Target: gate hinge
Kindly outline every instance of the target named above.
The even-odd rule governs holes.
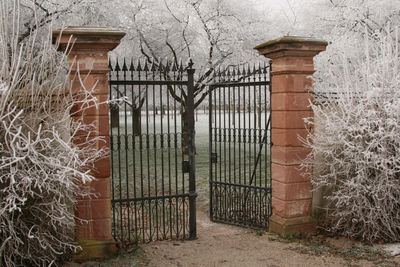
[[[189,173],[190,171],[190,165],[189,161],[182,161],[182,172],[185,173]]]
[[[211,153],[211,163],[218,163],[218,161],[217,157],[218,157],[217,153]]]

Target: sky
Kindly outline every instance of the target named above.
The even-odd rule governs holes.
[[[329,3],[329,0],[244,0],[227,0],[230,2],[241,6],[241,8],[249,7],[253,10],[257,10],[266,21],[271,21],[276,25],[275,27],[277,31],[274,35],[288,35],[296,33],[297,34],[310,35],[313,33],[308,33],[304,31],[304,25],[317,16],[316,12],[318,12],[318,6],[325,3]]]

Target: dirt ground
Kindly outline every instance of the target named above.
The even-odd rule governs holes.
[[[144,258],[141,265],[146,266],[246,266],[294,266],[386,266],[400,266],[400,258],[386,258],[375,251],[369,251],[369,248],[354,247],[354,243],[338,242],[332,246],[320,245],[314,242],[307,242],[303,244],[298,241],[284,240],[268,233],[262,234],[258,231],[244,229],[234,226],[212,223],[204,212],[198,212],[198,239],[194,241],[174,242],[156,242],[142,246]],[[366,259],[356,259],[362,257]]]
[[[328,238],[324,236],[298,239],[294,238],[284,239],[272,234],[211,222],[204,211],[197,211],[198,239],[193,241],[162,241],[141,245],[136,251],[122,254],[115,258],[102,262],[91,262],[82,264],[70,263],[63,267],[138,267],[201,266],[211,267],[216,266],[236,266],[255,267],[259,266],[282,267],[310,266],[327,267],[352,266],[369,267],[376,266],[391,267],[400,266],[400,257],[386,257],[381,250],[342,238]]]

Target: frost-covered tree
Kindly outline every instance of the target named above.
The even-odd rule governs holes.
[[[327,230],[354,238],[359,238],[369,242],[380,241],[400,241],[400,110],[400,56],[399,29],[391,24],[398,21],[399,15],[392,8],[390,2],[380,3],[386,7],[373,12],[366,1],[360,1],[359,6],[355,6],[353,2],[347,6],[341,5],[337,7],[337,22],[332,29],[330,46],[317,60],[318,70],[314,76],[315,80],[316,102],[312,107],[314,111],[314,120],[307,123],[314,125],[314,131],[309,134],[306,144],[313,150],[304,164],[309,170],[315,167],[313,181],[315,189],[327,188],[330,193],[325,196],[327,203]]]
[[[59,55],[52,45],[50,35],[40,41],[36,33],[32,33],[21,43],[19,26],[22,20],[22,8],[18,0],[0,2],[0,169],[0,266],[45,266],[54,265],[60,256],[76,251],[79,247],[73,242],[75,224],[81,222],[74,214],[74,205],[79,197],[91,197],[91,192],[83,190],[81,185],[89,182],[95,179],[88,170],[98,158],[104,156],[105,151],[97,151],[95,144],[99,138],[82,138],[82,145],[74,145],[73,138],[76,133],[90,135],[93,126],[70,120],[70,112],[78,106],[87,107],[96,104],[90,93],[90,89],[80,92],[73,97],[68,89],[66,55]]]
[[[123,10],[115,10],[115,7],[109,4],[108,1],[94,0],[20,0],[20,9],[19,42],[22,42],[27,39],[33,32],[40,37],[44,36],[46,39],[50,24],[53,27],[74,26],[113,26],[115,27],[120,25],[120,16],[115,14]],[[124,0],[116,0],[120,2]]]
[[[41,29],[47,29],[47,27],[44,27],[57,20],[61,19],[65,19],[65,15],[72,13],[75,7],[83,3],[85,1],[83,0],[51,1],[47,0],[20,0],[20,12],[19,14],[20,18],[19,20],[20,24],[18,28],[20,32],[18,35],[18,41],[21,42],[28,38],[33,33]]]
[[[260,13],[248,3],[243,3],[239,1],[213,0],[202,0],[198,1],[186,0],[174,1],[166,0],[132,1],[125,0],[117,2],[123,6],[118,8],[130,11],[120,13],[122,24],[119,26],[128,32],[128,37],[118,51],[124,51],[125,55],[144,58],[148,63],[158,65],[167,58],[179,65],[180,58],[185,62],[192,58],[196,68],[195,87],[195,105],[197,108],[208,95],[209,84],[212,80],[216,70],[222,66],[237,65],[262,60],[253,48],[268,27],[268,23],[264,23]],[[129,45],[130,50],[126,49]]]

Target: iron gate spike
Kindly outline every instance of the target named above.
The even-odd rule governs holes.
[[[111,57],[109,57],[109,62],[108,67],[110,71],[113,71],[113,67],[111,61]]]
[[[122,71],[125,72],[128,70],[126,63],[126,60],[124,56],[123,63]]]
[[[143,71],[147,71],[145,72],[149,71],[148,62],[148,60],[145,60],[144,64]]]
[[[137,59],[137,65],[136,70],[140,72],[141,70],[142,72],[141,61],[140,59],[139,59]]]
[[[183,62],[182,64],[182,59],[180,59],[179,62],[179,71],[182,72],[184,71]]]
[[[129,67],[129,71],[133,72],[135,69],[134,70],[133,58],[131,58],[130,66]]]
[[[173,71],[174,72],[178,70],[176,64],[175,63],[175,59],[172,64],[171,71]]]
[[[241,65],[238,65],[237,70],[237,74],[239,77],[237,78],[240,78],[242,72],[241,71]]]
[[[170,62],[168,58],[164,59],[166,60],[165,69],[166,72],[169,72],[170,70]]]
[[[116,60],[115,71],[117,72],[121,71],[119,64],[119,61],[117,56]],[[117,74],[118,76],[118,73]]]
[[[220,83],[222,81],[221,76],[222,76],[221,65],[219,65],[218,68],[218,74],[217,79]]]
[[[156,70],[154,62],[154,58],[151,58],[150,72],[151,71],[155,72],[154,71]]]

